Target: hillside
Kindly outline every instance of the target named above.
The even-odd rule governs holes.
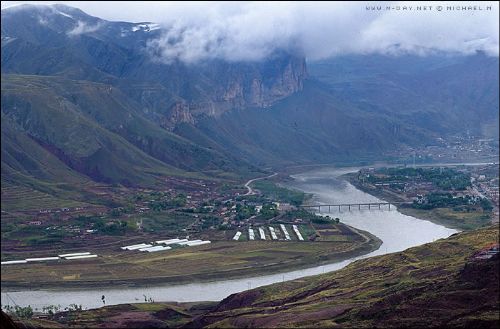
[[[60,185],[76,186],[100,183],[128,186],[154,186],[159,178],[167,175],[239,180],[243,176],[255,176],[261,167],[326,163],[365,163],[377,160],[392,160],[386,153],[409,148],[435,144],[437,139],[468,132],[475,135],[492,137],[498,129],[498,59],[479,53],[473,56],[438,54],[426,57],[411,56],[351,55],[318,62],[307,62],[303,55],[278,49],[262,61],[230,61],[211,59],[201,62],[166,61],[162,56],[161,38],[169,29],[153,22],[114,22],[91,16],[78,9],[63,5],[21,5],[2,10],[1,30],[2,104],[2,182],[35,190],[57,198],[61,197]]]
[[[225,159],[223,155],[199,146],[160,127],[142,116],[137,110],[138,106],[123,93],[108,85],[83,81],[70,80],[57,77],[4,75],[2,81],[2,112],[31,136],[37,139],[40,143],[51,146],[63,152],[70,162],[78,162],[78,159],[92,157],[98,150],[107,160],[114,161],[111,157],[124,157],[121,162],[127,164],[121,177],[127,177],[133,182],[137,182],[141,179],[133,180],[138,170],[130,171],[132,165],[137,169],[143,166],[142,172],[150,172],[153,166],[162,166],[175,174],[173,167],[194,172],[218,169],[237,170],[233,168],[226,168],[224,163],[241,165],[234,159]],[[119,181],[120,172],[115,169],[121,165],[113,162],[113,172],[104,172],[112,167],[100,166],[97,162],[95,169],[83,168],[84,173],[94,178],[112,181]],[[121,152],[118,144],[127,144]],[[106,150],[113,147],[114,151]]]
[[[331,94],[322,83],[312,80],[304,82],[304,89],[267,109],[236,110],[224,114],[217,118],[204,118],[193,128],[187,131],[185,126],[179,127],[174,131],[186,137],[192,134],[192,129],[197,129],[220,145],[226,145],[241,158],[260,164],[327,163],[354,160],[358,162],[382,157],[383,151],[403,145],[416,145],[426,142],[432,142],[434,134],[421,128],[411,125],[405,125],[399,118],[379,113],[368,112],[350,102]]]
[[[470,56],[442,54],[438,53],[429,56],[403,55],[398,56],[362,55],[340,56],[336,58],[308,63],[309,74],[327,85],[332,94],[345,98],[370,112],[383,113],[400,118],[407,125],[415,125],[444,134],[455,134],[467,131],[471,134],[482,135],[492,138],[498,137],[499,96],[497,91],[499,87],[499,62],[498,57],[492,57],[480,52]]]
[[[194,320],[192,326],[225,327],[326,327],[340,326],[344,328],[375,327],[468,327],[494,328],[499,326],[499,261],[498,254],[490,259],[477,259],[472,256],[483,248],[498,242],[498,227],[492,227],[485,229],[457,234],[451,237],[400,252],[358,261],[337,272],[268,286],[232,295],[225,299],[211,312]]]
[[[99,202],[94,193],[88,193],[88,188],[98,183],[154,187],[162,176],[196,177],[208,179],[217,179],[230,173],[234,175],[245,175],[257,169],[231,156],[196,144],[164,129],[144,117],[142,113],[137,111],[138,106],[123,93],[109,85],[87,81],[72,80],[60,77],[15,75],[2,75],[2,210],[53,208],[68,206],[78,206],[82,202]],[[26,198],[41,193],[43,197]],[[27,204],[24,199],[33,199]],[[25,191],[19,194],[15,189]]]
[[[179,61],[167,62],[161,56],[161,49],[157,40],[166,30],[157,24],[148,22],[135,23],[107,21],[87,14],[78,9],[63,5],[46,6],[25,5],[12,9],[2,9],[2,73],[67,76],[77,80],[88,80],[112,84],[122,89],[144,107],[145,112],[157,112],[170,124],[193,121],[192,115],[200,114],[217,115],[234,108],[265,107],[302,89],[303,80],[307,75],[304,58],[283,52],[277,52],[262,62],[229,62],[216,59],[201,63],[187,64]]]

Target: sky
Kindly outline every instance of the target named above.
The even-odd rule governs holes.
[[[49,1],[37,1],[44,4],[62,3],[79,8],[91,15],[110,20],[137,22],[149,21],[158,23],[168,28],[162,36],[148,44],[167,61],[179,59],[189,63],[209,58],[222,58],[228,60],[259,60],[278,50],[297,52],[311,60],[316,60],[344,54],[359,54],[376,53],[396,55],[410,53],[424,56],[439,51],[472,54],[479,50],[498,57],[499,49],[499,2],[375,2],[180,2],[167,2]],[[29,1],[2,1],[2,9],[21,3],[34,3]]]

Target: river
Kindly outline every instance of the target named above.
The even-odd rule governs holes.
[[[380,238],[384,242],[379,249],[366,255],[335,263],[298,270],[275,274],[234,280],[222,280],[214,282],[173,285],[156,285],[151,287],[129,288],[70,290],[31,290],[7,292],[1,292],[2,305],[16,305],[25,306],[29,305],[38,310],[47,305],[59,305],[63,308],[73,304],[82,305],[84,309],[94,308],[104,306],[101,297],[105,296],[106,305],[143,302],[151,297],[155,302],[166,301],[190,302],[199,301],[218,301],[231,294],[264,285],[337,270],[343,268],[354,260],[399,251],[450,236],[458,231],[423,220],[404,215],[391,206],[391,210],[385,209],[359,210],[332,212],[330,216],[339,217],[343,223],[369,232]],[[376,202],[380,200],[355,188],[347,182],[338,177],[356,168],[336,169],[329,168],[293,175],[294,181],[286,185],[314,195],[315,202],[327,204],[339,203]]]

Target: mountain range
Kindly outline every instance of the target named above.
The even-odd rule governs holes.
[[[193,63],[164,59],[156,45],[169,29],[153,22],[112,22],[91,16],[78,9],[62,5],[21,5],[1,10],[2,119],[2,186],[21,186],[53,195],[60,189],[97,182],[130,186],[153,186],[159,177],[171,175],[224,179],[251,175],[266,166],[350,161],[382,158],[385,151],[401,147],[433,144],[437,138],[469,131],[477,135],[492,136],[498,133],[498,58],[479,53],[469,56],[439,53],[427,56],[346,55],[310,63],[302,56],[279,49],[263,61],[238,62],[216,59]]]

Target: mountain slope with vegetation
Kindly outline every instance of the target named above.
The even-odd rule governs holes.
[[[472,56],[441,54],[433,56],[346,56],[320,62],[307,63],[302,55],[278,50],[261,61],[227,61],[216,59],[195,63],[185,63],[179,60],[166,61],[157,42],[169,29],[150,22],[112,22],[91,16],[78,9],[63,5],[22,5],[2,10],[1,30],[2,58],[2,132],[7,140],[2,146],[2,180],[55,195],[43,189],[40,182],[75,184],[89,182],[135,186],[154,186],[159,177],[172,175],[238,179],[244,176],[254,176],[258,167],[326,163],[364,163],[376,160],[389,160],[385,152],[434,144],[439,137],[470,131],[488,136],[499,129],[494,123],[498,117],[498,59],[479,54]],[[46,167],[57,168],[60,175],[48,174]],[[31,154],[42,154],[35,160]]]
[[[499,100],[498,90],[499,86],[499,58],[479,52],[473,55],[430,54],[426,56],[408,55],[393,56],[373,55],[361,55],[341,56],[331,59],[308,63],[309,74],[324,83],[333,94],[348,99],[360,107],[370,112],[382,113],[400,118],[407,125],[416,125],[445,135],[469,132],[471,134],[493,138],[498,136]]]
[[[398,118],[382,114],[368,113],[351,103],[329,93],[323,84],[316,81],[305,81],[303,90],[279,102],[267,109],[253,109],[232,111],[221,115],[218,119],[202,118],[195,127],[220,145],[228,145],[239,157],[261,164],[272,163],[276,164],[341,162],[355,159],[359,162],[380,157],[385,150],[403,145],[416,145],[426,141],[431,143],[433,134],[421,128],[405,125]],[[185,132],[182,126],[174,131],[186,137],[192,130]]]
[[[339,326],[343,328],[380,327],[468,327],[494,328],[499,326],[499,261],[498,254],[486,260],[476,257],[478,251],[498,243],[498,227],[491,227],[474,231],[456,234],[451,237],[400,252],[357,261],[340,270],[333,273],[267,286],[232,295],[223,300],[214,310],[194,320],[192,326],[223,327],[332,327]]]

